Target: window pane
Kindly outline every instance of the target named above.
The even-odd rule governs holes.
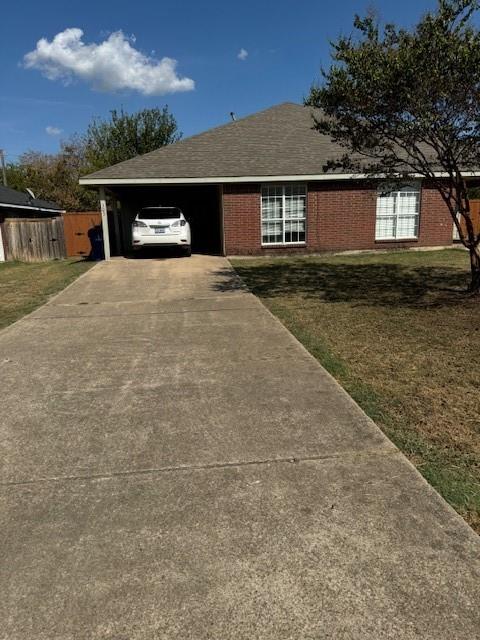
[[[285,218],[305,218],[306,202],[306,189],[305,185],[285,185]]]
[[[262,219],[265,220],[278,218],[282,218],[282,198],[270,197],[268,198],[262,198]]]
[[[285,222],[285,242],[288,243],[305,242],[305,220],[290,220]]]
[[[282,187],[277,185],[268,185],[262,187],[261,216],[262,220],[266,220],[279,219],[283,217],[282,206],[283,206]]]
[[[376,224],[376,239],[383,239],[394,238],[395,236],[395,216],[383,216],[377,217]]]
[[[397,221],[396,232],[396,238],[411,238],[417,236],[417,222],[418,218],[415,214],[410,216],[399,216]]]
[[[306,194],[306,189],[305,185],[300,185],[297,184],[293,185],[285,185],[285,194],[287,197],[292,196],[305,196]]]
[[[399,215],[404,215],[415,214],[419,212],[419,192],[400,192],[398,195],[398,202],[397,206]]]
[[[389,193],[379,193],[377,199],[377,216],[382,215],[393,215],[395,212],[395,194]]]
[[[305,217],[305,197],[299,196],[293,196],[291,197],[286,197],[285,202],[285,218],[301,218]]]
[[[268,221],[266,222],[262,222],[262,241],[264,244],[271,243],[279,243],[283,242],[282,223],[281,221],[277,222],[272,222]]]
[[[263,186],[262,189],[262,197],[279,197],[281,198],[283,194],[282,187],[277,185],[269,185],[267,186]]]
[[[295,231],[304,231],[305,229],[305,220],[289,220],[285,221],[285,230],[286,232]]]

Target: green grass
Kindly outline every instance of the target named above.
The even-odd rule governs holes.
[[[6,262],[0,263],[0,330],[30,312],[47,301],[49,297],[60,291],[79,276],[91,267],[94,263],[76,258],[37,263]]]
[[[478,382],[480,367],[480,300],[465,295],[468,278],[468,256],[461,249],[426,252],[402,252],[316,257],[263,258],[232,261],[236,270],[251,289],[341,384],[417,467],[424,476],[475,529],[480,532],[480,392]]]

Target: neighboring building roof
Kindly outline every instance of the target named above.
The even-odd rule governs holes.
[[[312,108],[292,103],[284,103],[182,140],[154,151],[111,166],[82,178],[81,184],[114,184],[116,180],[140,182],[146,179],[192,179],[205,180],[222,177],[295,176],[323,174],[323,167],[326,161],[343,156],[346,151],[327,136],[321,134],[313,128]]]
[[[53,202],[37,198],[32,198],[27,192],[23,192],[4,186],[0,186],[0,207],[6,207],[26,209],[41,211],[63,212],[63,208],[59,205]]]

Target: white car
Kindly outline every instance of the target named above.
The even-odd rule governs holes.
[[[191,256],[191,231],[189,223],[180,209],[176,207],[159,207],[146,207],[142,208],[135,218],[132,225],[132,242],[134,250],[147,247],[177,246],[183,248],[185,255]]]

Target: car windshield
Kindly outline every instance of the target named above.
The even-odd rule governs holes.
[[[151,220],[156,219],[168,219],[179,218],[181,214],[181,210],[175,207],[150,207],[141,209],[138,215],[138,219],[147,219]]]

